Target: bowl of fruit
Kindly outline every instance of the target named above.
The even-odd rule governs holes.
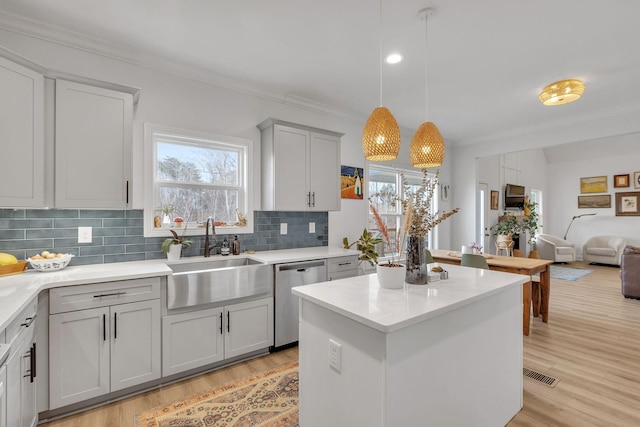
[[[27,259],[33,269],[42,272],[46,272],[59,271],[67,266],[74,255],[69,253],[65,254],[46,251],[43,251],[39,254],[37,254]]]

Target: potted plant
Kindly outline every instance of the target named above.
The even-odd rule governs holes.
[[[393,254],[387,263],[378,263],[376,267],[376,271],[379,283],[381,287],[391,289],[403,288],[406,271],[405,265],[396,262]],[[391,247],[391,242],[387,227],[373,204],[370,204],[370,208],[377,226],[382,236],[389,247]],[[405,214],[405,224],[409,224],[411,221],[412,210],[411,205]],[[401,242],[399,248],[404,247],[404,240],[406,235],[407,227],[404,227],[401,237]]]
[[[345,249],[350,249],[354,245],[356,245],[356,249],[361,251],[361,255],[357,258],[361,261],[364,261],[368,263],[372,266],[376,266],[378,259],[378,254],[375,249],[376,245],[384,241],[382,238],[376,237],[371,231],[370,233],[365,227],[359,239],[351,243],[350,244],[347,237],[343,237],[343,244]]]
[[[539,218],[538,214],[536,210],[537,203],[529,201],[528,196],[525,200],[525,216],[522,222],[521,226],[523,231],[529,231],[529,237],[528,242],[532,247],[532,253],[536,251],[536,242],[535,238],[537,232],[540,227],[539,222]]]
[[[174,261],[180,259],[182,247],[191,247],[192,241],[184,236],[180,236],[172,229],[168,231],[170,231],[173,237],[165,239],[161,247],[163,252],[167,254],[167,260]]]
[[[171,218],[170,216],[174,211],[174,209],[172,205],[161,205],[157,210],[157,211],[162,213],[162,219],[161,221],[163,226],[170,226],[171,222]]]
[[[506,214],[492,228],[493,233],[496,237],[496,244],[498,247],[509,248],[513,247],[513,240],[512,236],[515,234],[519,234],[522,230],[522,226],[514,215]]]

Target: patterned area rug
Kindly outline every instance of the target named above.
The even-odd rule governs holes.
[[[298,427],[298,362],[291,362],[270,370],[187,398],[168,405],[155,408],[137,415],[135,419],[135,427],[167,427],[171,426],[190,427]]]
[[[551,265],[551,269],[550,274],[551,278],[571,281],[575,281],[593,272],[595,270],[584,269],[580,269],[555,265]]]

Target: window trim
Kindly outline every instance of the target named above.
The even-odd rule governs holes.
[[[153,221],[156,209],[154,205],[155,191],[155,174],[156,151],[155,136],[161,134],[172,135],[178,138],[182,138],[216,142],[243,147],[246,153],[246,165],[239,165],[239,174],[245,182],[245,197],[246,212],[243,212],[247,220],[247,225],[242,227],[237,226],[223,227],[216,227],[216,234],[252,234],[254,230],[254,217],[255,171],[254,140],[212,133],[145,123],[144,130],[144,237],[170,237],[169,228],[155,228]],[[192,236],[204,235],[205,231],[204,227],[196,227],[190,226],[185,235]]]
[[[403,190],[402,179],[400,176],[401,173],[408,174],[422,179],[422,169],[412,169],[382,165],[376,165],[369,165],[367,169],[367,181],[368,183],[372,182],[370,173],[372,169],[382,172],[396,175],[396,183],[397,187],[400,191],[402,196],[404,195]],[[435,211],[439,210],[440,189],[440,185],[436,185],[433,201],[431,209]],[[437,242],[437,228],[427,235],[429,248],[433,248],[434,242]],[[368,224],[372,214],[369,208],[369,202],[367,199],[367,209],[366,224]],[[384,256],[379,258],[379,262],[392,258],[390,256]],[[385,215],[396,216],[402,219],[402,213],[396,214],[383,214]],[[369,189],[369,184],[366,186],[367,198],[371,196]],[[400,256],[401,259],[405,254],[402,248],[400,255],[395,255],[396,257]],[[429,172],[429,176],[433,178],[436,174]]]

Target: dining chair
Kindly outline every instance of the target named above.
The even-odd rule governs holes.
[[[486,260],[482,255],[476,254],[462,254],[461,261],[461,266],[465,266],[484,269],[489,269],[489,266]]]
[[[430,251],[426,249],[424,251],[425,264],[430,264],[434,263],[434,260]]]

